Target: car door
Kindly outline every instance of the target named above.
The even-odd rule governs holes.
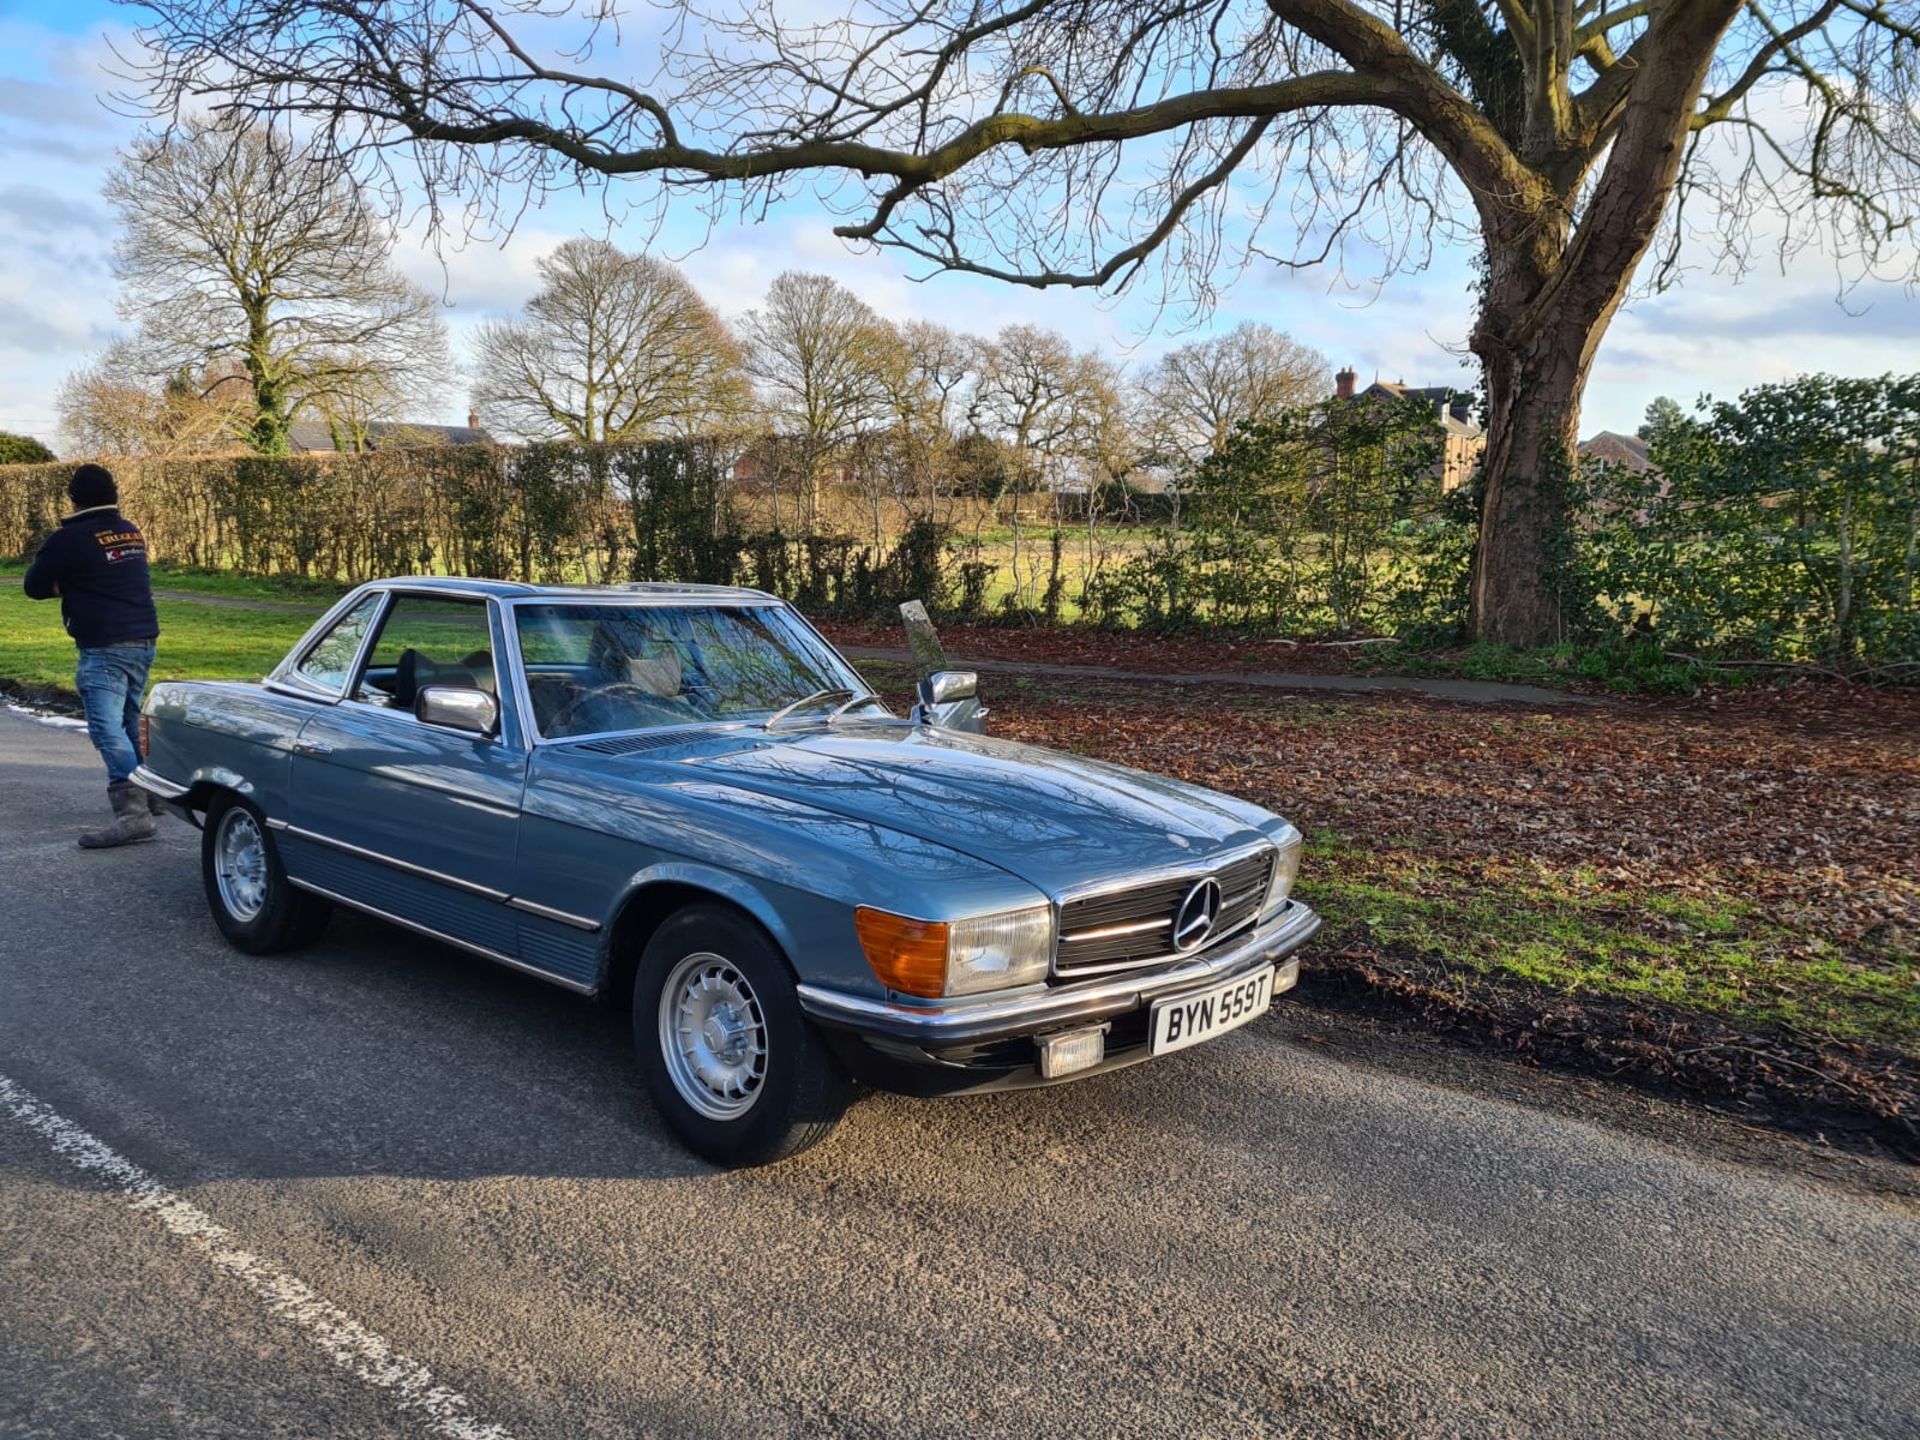
[[[418,691],[432,684],[485,690],[501,702],[494,614],[485,597],[396,591],[341,702],[319,710],[299,732],[292,763],[289,838],[300,850],[296,873],[310,884],[397,921],[511,959],[518,951],[514,912],[508,909],[529,751],[508,706],[493,734],[479,735],[424,723],[413,713]]]

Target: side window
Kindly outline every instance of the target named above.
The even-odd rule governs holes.
[[[353,663],[366,632],[378,608],[380,595],[374,594],[368,596],[344,615],[310,651],[296,669],[296,674],[306,682],[336,694],[344,689]]]
[[[430,685],[477,688],[498,696],[486,602],[482,601],[404,594],[396,596],[377,636],[354,699],[411,711],[420,689]]]

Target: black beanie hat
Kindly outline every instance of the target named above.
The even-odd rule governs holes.
[[[118,503],[117,488],[111,473],[103,466],[89,463],[77,467],[68,483],[68,494],[76,509],[85,509]]]

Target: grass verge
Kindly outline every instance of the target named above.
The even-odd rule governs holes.
[[[1327,918],[1329,940],[1342,945],[1410,953],[1448,973],[1524,982],[1575,1000],[1585,996],[1689,1009],[1753,1027],[1778,1027],[1841,1041],[1881,1045],[1920,1057],[1920,969],[1912,955],[1868,942],[1853,947],[1783,921],[1737,892],[1707,889],[1682,896],[1610,881],[1591,868],[1486,864],[1471,868],[1434,864],[1406,851],[1376,849],[1324,832],[1308,843],[1301,893]]]
[[[156,602],[162,633],[152,677],[155,681],[171,679],[255,679],[273,667],[311,625],[325,601],[317,599],[309,610],[257,610],[160,598]],[[53,693],[71,695],[76,651],[62,625],[58,603],[28,601],[17,585],[0,585],[0,676],[19,694]],[[223,590],[205,592],[235,599],[288,599],[284,591],[270,596]]]

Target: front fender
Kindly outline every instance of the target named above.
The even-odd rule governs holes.
[[[798,963],[800,938],[768,895],[740,874],[697,861],[667,860],[637,870],[617,897],[612,911],[616,916],[625,912],[630,902],[650,887],[665,884],[683,885],[707,891],[738,906],[766,929],[789,958]]]

